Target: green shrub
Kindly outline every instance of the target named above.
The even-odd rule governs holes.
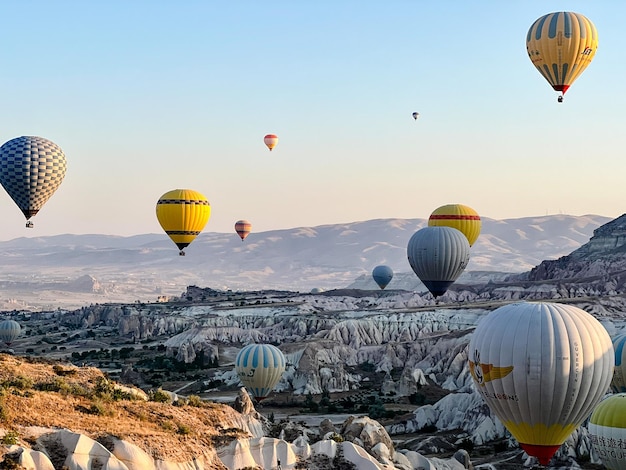
[[[155,390],[151,390],[148,395],[149,395],[150,402],[151,401],[162,403],[166,403],[170,402],[171,398],[169,394],[159,388],[159,389]]]
[[[204,402],[203,401],[199,396],[195,395],[191,395],[188,397],[187,404],[190,406],[196,407],[200,408],[204,406]]]
[[[2,438],[1,441],[3,445],[17,445],[19,436],[17,432],[13,430],[8,430]]]
[[[30,389],[34,386],[34,382],[30,377],[26,377],[21,375],[18,375],[12,379],[4,381],[2,384],[3,387],[11,387],[16,388],[20,390],[25,390]]]

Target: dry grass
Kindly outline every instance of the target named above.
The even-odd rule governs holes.
[[[190,461],[193,455],[215,454],[214,444],[223,438],[223,429],[233,427],[237,414],[231,407],[215,404],[205,404],[201,406],[175,406],[163,403],[125,400],[115,401],[109,396],[96,396],[97,384],[105,378],[101,371],[95,368],[82,368],[66,365],[61,369],[58,365],[29,362],[22,358],[0,354],[0,384],[4,385],[0,390],[0,428],[19,432],[25,427],[32,426],[67,429],[84,434],[99,441],[106,442],[106,436],[113,436],[137,445],[155,458],[179,462]],[[69,386],[58,392],[38,391],[42,384],[48,384],[55,381]],[[76,390],[82,391],[75,395]]]

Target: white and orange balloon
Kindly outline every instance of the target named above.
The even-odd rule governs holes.
[[[275,148],[278,142],[278,136],[274,134],[266,134],[264,138],[264,142],[267,147],[271,151]]]
[[[605,329],[592,315],[572,305],[544,302],[523,302],[503,306],[491,312],[478,325],[472,336],[469,346],[469,368],[476,387],[491,410],[510,432],[527,454],[536,457],[542,465],[547,465],[554,454],[572,432],[584,422],[607,392],[613,374],[614,352],[610,337]]]
[[[238,234],[242,241],[244,241],[251,231],[252,227],[252,225],[249,221],[245,220],[241,219],[243,220],[238,220],[235,224],[235,230],[237,234]]]

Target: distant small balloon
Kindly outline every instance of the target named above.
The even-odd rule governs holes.
[[[419,114],[418,112],[414,112],[413,111],[412,116],[415,119],[413,120],[417,120],[418,116],[419,118]]]
[[[250,222],[246,220],[240,220],[235,223],[235,230],[240,237],[242,241],[244,241],[251,231],[252,226]]]
[[[10,346],[13,341],[18,338],[21,332],[21,328],[18,322],[14,320],[4,320],[0,322],[0,339],[8,345]]]
[[[278,142],[278,138],[277,135],[273,134],[266,134],[264,138],[264,142],[267,147],[271,151],[275,148]]]
[[[392,269],[388,266],[384,265],[379,265],[374,268],[372,272],[372,276],[374,280],[383,291],[388,284],[389,284],[392,279],[394,274]]]

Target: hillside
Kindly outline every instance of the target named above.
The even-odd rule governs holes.
[[[248,435],[244,431],[231,429],[241,427],[241,415],[229,406],[192,401],[182,406],[139,399],[130,399],[129,395],[106,380],[102,372],[95,368],[37,362],[0,353],[0,427],[7,431],[4,435],[3,444],[17,443],[25,447],[45,448],[55,468],[60,468],[68,453],[57,447],[46,445],[46,435],[52,431],[66,429],[90,437],[111,451],[113,441],[120,440],[138,447],[156,460],[172,463],[191,462],[194,458],[205,459],[205,468],[224,469],[216,455],[214,445],[227,443],[229,439]],[[2,452],[7,453],[7,448],[2,446]]]

